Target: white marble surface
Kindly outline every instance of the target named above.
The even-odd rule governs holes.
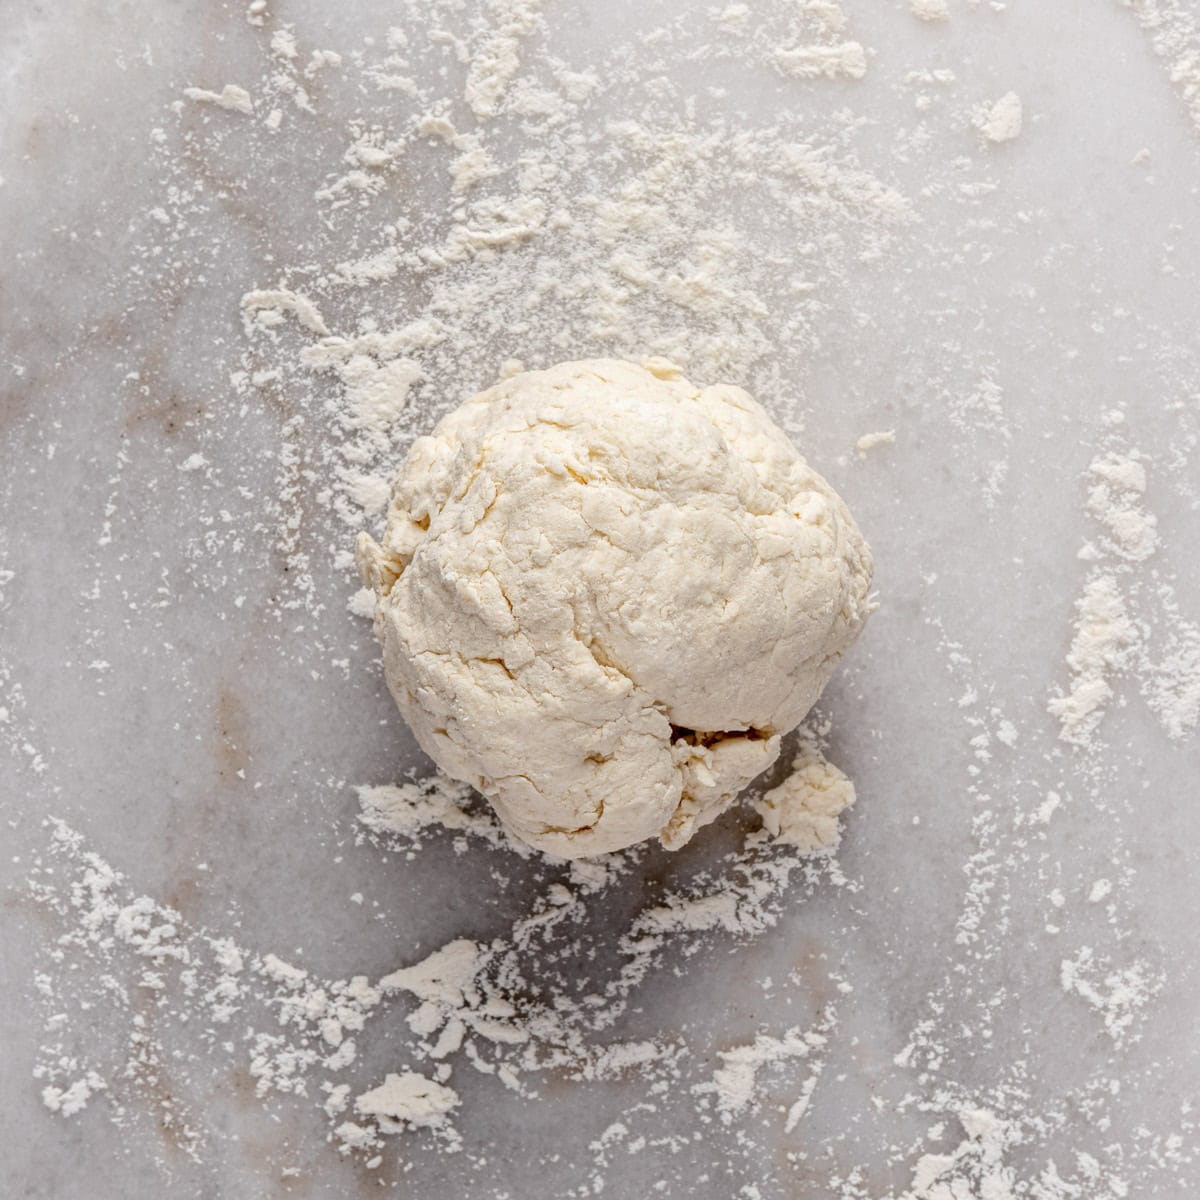
[[[1102,414],[1122,408],[1121,445],[1145,455],[1162,548],[1134,571],[1155,638],[1154,586],[1174,580],[1182,617],[1200,619],[1197,501],[1200,144],[1183,95],[1132,14],[1117,4],[955,4],[944,26],[918,23],[901,3],[846,2],[849,32],[872,52],[865,79],[806,85],[749,63],[703,104],[762,123],[781,108],[863,117],[852,138],[859,162],[912,200],[914,217],[879,263],[858,262],[852,237],[808,343],[747,362],[741,375],[779,415],[804,417],[804,448],[846,496],[875,547],[882,608],[822,705],[833,726],[830,755],[859,785],[839,863],[851,886],[798,888],[775,929],[749,940],[712,934],[650,976],[616,1033],[687,1041],[686,1083],[635,1122],[641,1084],[537,1080],[538,1098],[514,1099],[493,1079],[456,1067],[465,1151],[447,1157],[420,1136],[396,1138],[376,1170],[337,1155],[314,1099],[249,1095],[244,1057],[213,1052],[211,1074],[185,1065],[201,1046],[180,1034],[159,1084],[205,1132],[197,1163],[161,1124],[162,1100],[120,1082],[71,1119],[47,1112],[32,1074],[48,1037],[34,976],[67,971],[46,949],[65,929],[31,894],[28,877],[48,846],[47,814],[67,820],[102,857],[187,921],[333,977],[379,976],[456,936],[501,936],[546,880],[534,867],[475,844],[464,856],[436,837],[412,862],[355,840],[355,784],[386,782],[422,762],[386,697],[368,628],[344,608],[354,584],[333,554],[351,535],[302,477],[292,502],[281,494],[279,444],[288,436],[317,462],[334,426],[283,386],[239,400],[227,381],[248,351],[237,304],[247,289],[274,284],[282,266],[366,252],[316,219],[312,191],[338,169],[362,74],[312,84],[315,115],[269,139],[218,110],[170,109],[186,86],[256,85],[268,70],[264,39],[286,21],[302,46],[350,52],[414,16],[385,5],[278,4],[261,31],[235,5],[8,4],[0,94],[0,544],[4,842],[0,1030],[5,1196],[581,1195],[599,1170],[611,1196],[833,1196],[901,1193],[920,1154],[959,1144],[948,1096],[1048,1120],[1007,1158],[1022,1197],[1050,1159],[1079,1181],[1081,1152],[1156,1200],[1200,1191],[1194,1104],[1199,1054],[1197,737],[1170,740],[1133,678],[1121,678],[1095,750],[1062,745],[1045,701],[1061,684],[1089,537],[1082,472],[1114,435]],[[782,1125],[804,1073],[771,1074],[763,1106],[731,1126],[701,1122],[691,1091],[727,1046],[812,1020],[834,997],[839,1022],[809,1114],[791,1134]],[[636,36],[677,18],[700,24],[708,6],[547,3],[551,52],[579,68],[628,46],[656,73],[694,82],[694,68],[666,44]],[[738,812],[677,856],[649,852],[595,923],[597,985],[613,970],[613,935],[639,906],[714,869],[754,817]],[[1087,1000],[1063,990],[1059,966],[1086,946],[1118,971],[1139,965],[1162,984],[1118,1044]],[[560,358],[543,313],[529,330],[482,329],[469,364]],[[985,147],[969,128],[969,108],[1013,89],[1025,101],[1025,132],[1009,146]],[[399,1002],[363,1037],[361,1085],[403,1059],[405,1005]],[[112,1064],[121,1035],[101,1005],[70,1023],[76,1053]],[[592,1142],[624,1115],[632,1130],[695,1140],[612,1151],[600,1166]],[[953,70],[922,139],[908,70]],[[395,281],[348,303],[345,320],[424,303]],[[191,217],[156,235],[149,212],[175,187]],[[942,1061],[894,1062],[926,1020]],[[860,434],[895,427],[898,441],[859,462],[851,450]],[[984,383],[998,390],[1001,418],[981,422],[968,403]],[[1016,827],[1054,789],[1064,802],[1044,827]],[[438,380],[428,411],[480,381]],[[289,503],[302,514],[294,546],[278,534]],[[296,587],[294,552],[307,554],[311,592]],[[976,940],[963,936],[974,884],[980,912]],[[1086,899],[1099,878],[1115,884],[1105,903]],[[1017,727],[1013,747],[994,740],[1001,719]],[[724,218],[752,229],[756,214],[735,207]],[[773,309],[790,304],[783,267]],[[993,733],[986,765],[971,739]],[[614,348],[584,337],[578,355]],[[1098,1102],[1096,1079],[1121,1085]],[[208,467],[178,470],[196,452]]]

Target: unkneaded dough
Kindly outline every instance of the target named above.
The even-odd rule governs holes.
[[[841,841],[840,818],[843,811],[855,804],[856,794],[853,782],[813,746],[805,746],[793,762],[791,772],[780,785],[766,792],[751,805],[763,819],[763,831],[772,841],[788,843],[805,853],[835,850]]]
[[[695,387],[668,363],[596,360],[514,375],[465,403],[413,445],[393,487],[383,543],[361,534],[356,551],[364,582],[376,593],[375,630],[382,643],[387,683],[420,744],[447,774],[481,790],[513,834],[544,851],[570,858],[609,852],[657,835],[668,848],[682,845],[776,759],[781,737],[805,717],[870,612],[871,552],[842,501],[747,392],[732,386]]]

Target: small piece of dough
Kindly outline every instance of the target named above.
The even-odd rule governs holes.
[[[888,430],[869,433],[862,436],[856,441],[856,450],[859,458],[865,458],[870,451],[880,446],[894,444],[896,440],[895,430]]]
[[[855,803],[856,795],[854,784],[840,769],[828,762],[816,748],[806,746],[794,761],[791,774],[778,786],[768,791],[751,805],[762,817],[764,830],[773,841],[788,843],[806,853],[836,849],[840,842],[840,814]]]
[[[229,111],[234,111],[249,115],[253,113],[253,102],[247,90],[233,84],[226,84],[220,93],[194,87],[184,88],[184,95],[193,101],[211,104]]]
[[[681,845],[777,758],[780,739],[806,715],[867,618],[872,567],[869,549],[842,501],[749,395],[733,386],[694,387],[669,363],[598,360],[518,374],[469,400],[413,445],[393,489],[382,545],[361,534],[356,553],[364,581],[377,595],[375,621],[390,689],[421,745],[448,775],[479,788],[515,835],[542,850],[572,858],[612,851],[656,835],[670,848]]]
[[[949,12],[947,0],[910,0],[910,10],[913,15],[922,20],[929,22],[936,22],[948,20]]]

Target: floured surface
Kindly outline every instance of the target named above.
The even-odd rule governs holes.
[[[1192,1196],[1197,1190],[1196,912],[1200,595],[1196,590],[1197,408],[1195,18],[1176,0],[1094,6],[824,3],[625,6],[606,24],[585,6],[501,0],[340,12],[260,3],[107,23],[67,7],[27,19],[10,40],[1,204],[13,230],[3,351],[0,708],[6,825],[3,1003],[8,1171],[23,1190],[52,1195],[619,1195],[884,1198]],[[758,397],[846,498],[875,548],[882,607],[808,732],[855,787],[834,859],[763,839],[751,806],[730,814],[674,857],[653,849],[568,869],[516,850],[466,791],[432,780],[392,710],[344,547],[379,517],[399,454],[441,414],[497,377],[568,357],[669,356],[698,382],[732,381]],[[848,794],[813,763],[799,784],[771,775],[809,844],[833,840],[817,801]]]

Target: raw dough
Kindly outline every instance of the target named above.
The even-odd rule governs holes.
[[[362,578],[377,596],[375,619],[389,687],[418,741],[448,775],[479,788],[514,834],[544,851],[571,858],[611,851],[656,835],[670,848],[683,844],[777,758],[780,738],[806,715],[869,613],[870,551],[843,503],[753,399],[736,386],[694,387],[670,363],[571,362],[509,378],[463,404],[412,447],[393,488],[382,546],[361,534],[357,549]]]
[[[774,841],[789,843],[805,853],[836,850],[841,838],[840,814],[855,803],[856,794],[853,782],[813,746],[805,746],[794,761],[790,774],[780,785],[768,791],[751,805],[762,816],[764,832]]]

